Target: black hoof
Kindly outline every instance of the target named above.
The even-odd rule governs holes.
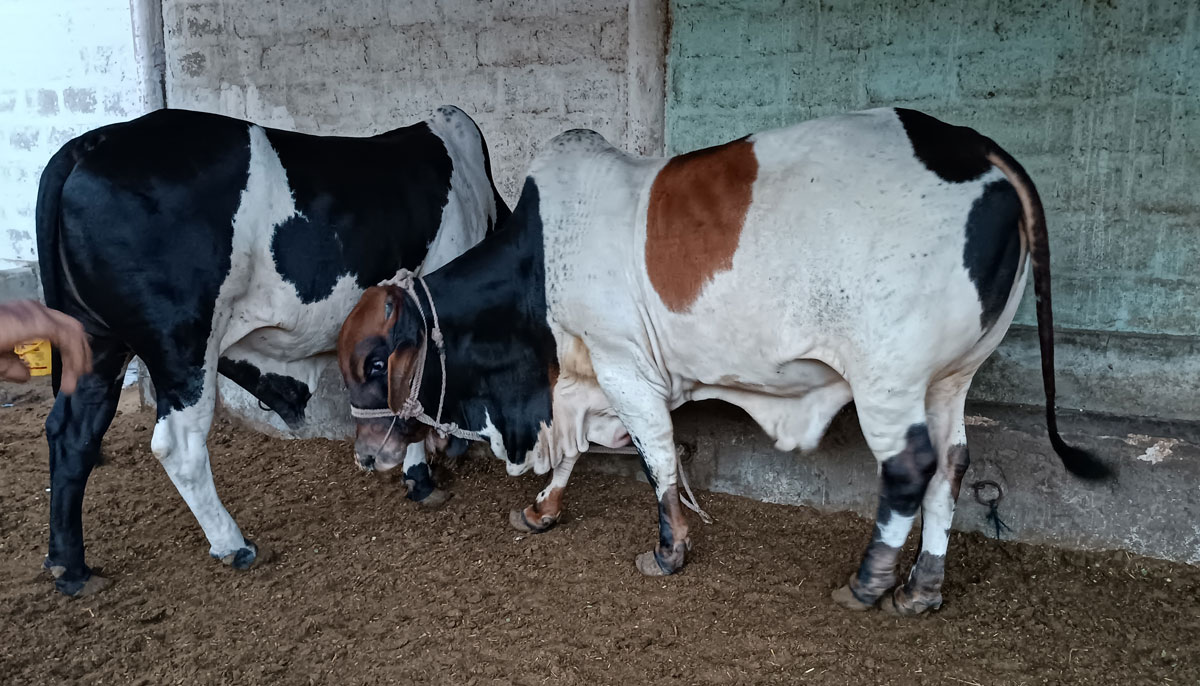
[[[662,568],[658,561],[654,551],[650,551],[639,554],[635,559],[635,565],[639,572],[645,576],[653,577],[668,576],[673,572]]]
[[[922,594],[910,592],[903,586],[898,586],[893,593],[885,594],[879,604],[880,608],[886,614],[903,617],[917,616],[929,611],[935,611],[941,608],[942,600],[941,592],[934,592]]]
[[[68,579],[60,575],[55,581],[55,586],[58,591],[72,598],[77,598],[98,593],[112,584],[110,580],[93,572],[89,571],[83,579]]]
[[[243,540],[246,546],[219,558],[215,555],[212,556],[223,563],[237,570],[247,570],[253,567],[259,560],[263,558],[255,544],[248,540]]]
[[[690,539],[681,543],[677,543],[664,553],[664,549],[660,547],[655,550],[642,553],[635,558],[635,566],[643,575],[652,577],[667,576],[677,573],[685,565],[686,552],[691,548]]]

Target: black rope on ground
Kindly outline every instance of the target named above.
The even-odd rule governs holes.
[[[1003,489],[997,482],[990,480],[980,480],[971,485],[976,502],[989,508],[986,521],[994,527],[996,539],[1000,539],[1003,532],[1012,532],[1011,528],[1002,521],[998,513],[998,504],[1004,497]],[[990,498],[983,498],[982,491],[989,488],[995,489],[995,496]]]

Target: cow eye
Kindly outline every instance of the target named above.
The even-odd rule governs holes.
[[[367,371],[367,378],[373,378],[379,376],[385,372],[387,366],[385,360],[377,359],[368,364]]]

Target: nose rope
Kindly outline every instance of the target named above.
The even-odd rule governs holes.
[[[384,281],[379,284],[400,287],[414,303],[422,319],[423,328],[429,330],[429,336],[433,341],[438,351],[441,373],[441,383],[437,409],[434,417],[430,417],[425,411],[419,400],[427,354],[428,341],[423,341],[418,356],[417,366],[410,383],[409,395],[399,409],[394,412],[389,408],[377,409],[362,408],[351,405],[351,416],[358,418],[393,418],[392,428],[398,419],[414,419],[434,429],[441,438],[452,436],[473,441],[485,441],[484,437],[477,432],[467,430],[452,422],[441,422],[447,385],[446,358],[444,341],[434,301],[425,280],[410,270],[401,269],[393,279]],[[431,328],[418,298],[414,282],[419,282],[427,296],[433,324]],[[390,426],[385,442],[393,430]]]
[[[378,449],[381,450],[385,445],[397,422],[398,417],[393,417],[388,429],[383,438],[380,442]]]

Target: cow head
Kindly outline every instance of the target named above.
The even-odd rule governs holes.
[[[427,439],[429,428],[415,420],[396,417],[408,397],[414,376],[423,359],[427,336],[419,314],[412,312],[416,306],[403,290],[393,285],[368,288],[343,324],[338,338],[338,356],[339,366],[349,392],[351,406],[363,410],[389,411],[378,417],[356,417],[356,459],[363,469],[384,471],[402,464],[408,445]]]

